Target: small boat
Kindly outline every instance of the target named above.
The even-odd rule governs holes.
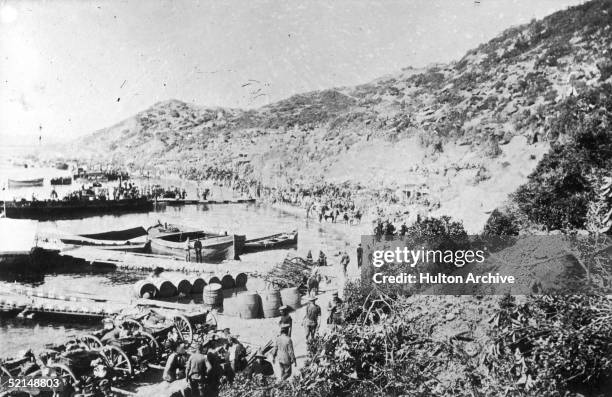
[[[110,250],[132,252],[147,252],[149,244],[147,231],[142,227],[138,227],[128,229],[91,234],[82,234],[59,239],[65,244],[79,246],[89,246],[106,250]]]
[[[69,166],[67,163],[59,162],[55,164],[55,168],[61,170],[68,170]]]
[[[244,241],[243,253],[250,253],[254,252],[292,247],[297,245],[298,241],[298,232],[296,231],[285,233],[280,233],[264,237]]]
[[[71,185],[72,183],[72,178],[70,177],[56,177],[58,178],[53,178],[50,180],[50,184],[53,185]]]
[[[160,232],[160,229],[156,228],[149,231],[152,253],[158,254],[169,255],[185,260],[187,256],[186,244],[189,239],[189,245],[190,261],[196,261],[196,256],[194,246],[195,241],[198,240],[202,243],[202,257],[203,261],[221,261],[227,259],[237,259],[242,250],[245,239],[245,236],[218,234],[212,233],[199,230],[195,231],[182,231],[167,233]]]
[[[8,179],[8,187],[11,188],[17,188],[36,187],[43,186],[44,182],[44,178],[38,178],[34,179],[20,180]]]

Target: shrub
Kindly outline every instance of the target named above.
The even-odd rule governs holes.
[[[495,209],[491,214],[484,227],[483,235],[487,237],[500,236],[516,236],[519,232],[519,227],[517,219],[513,214],[502,212],[497,209]]]

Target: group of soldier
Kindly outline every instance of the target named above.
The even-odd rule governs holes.
[[[174,396],[184,396],[188,394],[192,397],[216,397],[223,379],[228,382],[232,382],[237,372],[245,370],[247,366],[246,349],[235,336],[231,335],[229,329],[225,329],[223,337],[219,338],[215,335],[206,339],[197,345],[196,351],[192,355],[188,353],[184,342],[180,341],[175,344],[173,353],[169,355],[163,373],[163,380],[173,385],[172,390]]]

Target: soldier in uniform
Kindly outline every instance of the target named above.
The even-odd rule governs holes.
[[[319,327],[319,319],[321,315],[321,308],[314,302],[318,299],[314,296],[310,296],[308,299],[309,303],[306,308],[306,313],[303,322],[303,324],[306,330],[306,339],[308,340],[315,337]]]
[[[292,319],[289,313],[289,307],[285,305],[286,306],[281,306],[279,309],[281,313],[281,316],[279,321],[279,325],[281,329],[282,329],[284,325],[288,325],[288,336],[291,336],[292,330]]]
[[[277,360],[281,369],[281,380],[286,380],[291,376],[292,370],[292,365],[296,365],[296,360],[292,341],[288,334],[290,326],[284,323],[281,327],[281,334],[277,337],[275,345],[272,351],[273,359]]]

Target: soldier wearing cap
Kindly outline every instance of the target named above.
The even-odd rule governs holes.
[[[266,357],[261,350],[257,350],[259,351],[256,353],[254,362],[246,369],[245,374],[249,379],[254,375],[258,375],[269,376],[274,375],[274,370],[272,364],[266,360]]]
[[[187,380],[190,386],[192,397],[200,397],[204,396],[206,375],[210,366],[207,359],[206,354],[208,348],[209,340],[200,344],[199,345],[197,351],[189,357],[186,366],[186,374]]]
[[[328,304],[328,308],[329,316],[327,322],[329,324],[333,327],[340,323],[340,312],[341,306],[343,302],[339,297],[337,291],[333,291],[332,298]]]
[[[304,316],[303,324],[306,330],[306,339],[314,338],[317,332],[319,325],[319,318],[321,315],[321,308],[314,302],[318,299],[314,296],[308,298],[309,303],[306,308],[305,318]]]
[[[281,326],[281,334],[277,337],[275,345],[272,351],[272,357],[279,363],[281,371],[281,380],[286,380],[291,376],[292,370],[292,365],[296,365],[296,360],[292,341],[288,334],[288,331],[290,327],[287,323]]]
[[[180,341],[175,347],[175,351],[168,357],[167,362],[162,375],[163,380],[168,382],[172,382],[178,379],[184,378],[187,359],[188,359],[184,343]]]
[[[281,313],[281,316],[279,322],[279,326],[282,330],[283,325],[288,325],[288,336],[291,336],[292,332],[292,319],[289,313],[289,307],[285,305],[286,306],[281,306],[279,309]]]

